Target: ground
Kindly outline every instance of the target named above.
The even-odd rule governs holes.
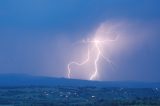
[[[1,87],[0,90],[0,106],[160,106],[160,88],[107,88],[87,87],[64,87],[60,86],[54,87],[37,87],[30,86],[28,87]]]

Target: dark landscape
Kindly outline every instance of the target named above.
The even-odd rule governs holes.
[[[152,83],[124,82],[105,82],[91,81],[68,79],[60,78],[42,77],[25,75],[5,74],[7,75],[2,75],[0,82],[1,87],[0,88],[0,106],[160,106],[160,84],[158,83]],[[43,82],[44,83],[39,83],[39,82]],[[130,86],[134,84],[134,86]]]

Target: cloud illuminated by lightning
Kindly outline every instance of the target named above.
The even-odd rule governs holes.
[[[110,64],[112,65],[112,63],[110,59],[105,57],[102,52],[101,47],[101,45],[102,47],[104,43],[110,41],[116,41],[114,40],[103,40],[96,39],[92,40],[88,40],[83,42],[86,43],[92,44],[92,46],[96,49],[97,55],[96,53],[96,57],[94,61],[94,73],[88,78],[91,80],[95,79],[97,75],[99,70],[98,67],[98,63],[100,59],[100,56],[104,59]],[[90,57],[90,53],[91,53],[88,45],[88,53],[87,57],[84,61],[80,63],[81,62],[74,62],[74,61],[69,63],[68,66],[68,78],[71,78],[71,66],[75,64],[76,65],[81,66],[85,64],[89,61]]]

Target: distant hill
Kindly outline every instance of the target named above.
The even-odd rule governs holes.
[[[37,76],[33,76],[22,74],[0,74],[0,87],[4,87],[8,86],[12,87],[19,86],[88,86],[105,87],[120,87],[137,88],[160,88],[160,83],[155,83],[137,82],[130,82],[132,81],[127,82],[109,81],[95,81],[81,80],[73,79],[59,78],[49,77]]]

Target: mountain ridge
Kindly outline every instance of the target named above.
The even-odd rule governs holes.
[[[35,76],[24,74],[0,74],[0,87],[7,87],[24,86],[73,86],[78,87],[76,86],[83,87],[89,86],[98,87],[116,87],[133,88],[160,88],[160,83],[143,82],[131,81],[94,81],[84,80],[76,79],[58,78],[53,77],[39,76]]]

